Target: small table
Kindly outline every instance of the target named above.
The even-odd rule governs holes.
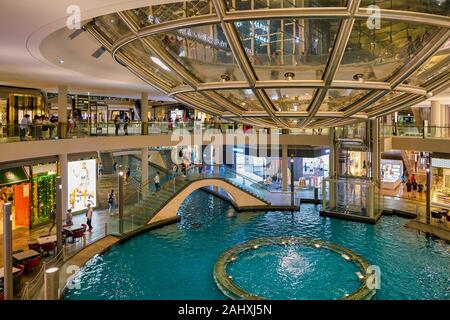
[[[69,227],[64,227],[63,230],[64,231],[68,233],[72,233],[79,230],[84,230],[84,226],[67,226]]]
[[[56,235],[52,235],[52,236],[45,237],[41,237],[37,239],[37,243],[41,244],[40,245],[48,243],[53,243],[57,241],[57,237]]]
[[[2,268],[4,267],[0,268],[0,279],[3,279],[4,277],[4,268]],[[14,267],[13,268],[13,274],[15,274],[19,272],[20,271],[22,270]]]
[[[13,253],[13,258],[18,262],[22,262],[22,261],[30,259],[36,257],[40,255],[40,253],[34,250],[27,250],[22,252],[14,254]]]

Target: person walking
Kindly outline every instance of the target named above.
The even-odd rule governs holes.
[[[418,190],[418,185],[416,181],[414,179],[414,182],[412,182],[412,195],[415,199],[416,198],[417,188]]]
[[[407,193],[408,199],[410,198],[410,194],[412,190],[412,184],[410,179],[408,179],[406,183]]]
[[[87,221],[86,223],[89,228],[88,232],[92,232],[93,227],[92,226],[92,222],[93,210],[90,203],[89,205],[88,203],[87,207],[87,211],[86,215]]]
[[[418,185],[417,186],[417,191],[419,194],[420,199],[423,200],[423,196],[424,186],[422,183],[422,182],[419,181]]]
[[[52,222],[52,223],[48,231],[49,234],[51,234],[52,229],[55,227],[56,223],[56,205],[54,205],[53,209],[50,214],[50,218]]]
[[[113,174],[116,173],[118,164],[116,163],[118,162],[114,162],[112,170],[113,170]]]
[[[112,189],[110,193],[108,195],[108,202],[109,214],[113,215],[114,213],[115,212],[111,213],[114,208],[115,198],[114,190]]]
[[[154,178],[154,182],[156,190],[156,192],[160,190],[160,175],[159,170]]]

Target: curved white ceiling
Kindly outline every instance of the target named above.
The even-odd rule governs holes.
[[[68,85],[70,93],[86,93],[136,98],[140,97],[140,93],[144,91],[149,93],[151,99],[158,100],[169,100],[153,88],[133,75],[126,69],[114,62],[109,53],[105,53],[100,59],[95,59],[89,56],[100,46],[85,32],[72,41],[67,36],[73,32],[65,27],[66,21],[69,15],[66,11],[71,4],[80,6],[82,20],[88,20],[94,17],[128,9],[163,3],[174,2],[170,0],[41,0],[1,0],[0,21],[0,85],[40,88],[49,91],[56,91],[58,85]],[[64,65],[59,64],[60,57],[64,59]]]

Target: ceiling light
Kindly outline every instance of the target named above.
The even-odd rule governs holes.
[[[295,74],[291,72],[287,72],[284,74],[285,80],[293,80],[295,76]]]
[[[223,74],[222,73],[221,78],[222,82],[225,82],[230,81],[230,75],[227,73]]]
[[[429,98],[433,97],[433,93],[431,91],[426,93],[426,97]]]
[[[163,69],[167,71],[171,71],[170,68],[165,65],[159,58],[151,56],[152,57],[150,57],[152,61]]]
[[[59,62],[60,64],[64,64],[65,60],[64,62],[64,59],[60,59]]]
[[[357,74],[353,76],[354,80],[361,82],[365,81],[364,80],[364,75],[362,74]]]

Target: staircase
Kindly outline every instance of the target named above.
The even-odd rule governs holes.
[[[100,158],[103,165],[103,170],[104,174],[112,174],[113,172],[112,168],[114,163],[114,158],[111,152],[100,152]]]

